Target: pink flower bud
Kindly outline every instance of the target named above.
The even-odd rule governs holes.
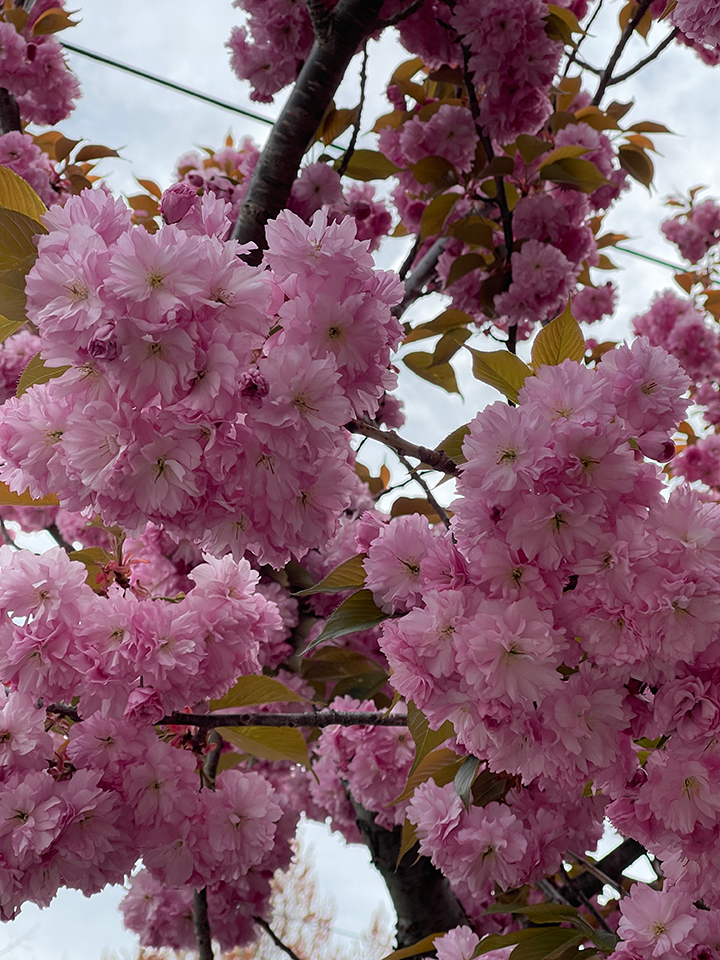
[[[160,211],[166,223],[170,224],[179,222],[198,201],[198,193],[189,183],[182,182],[174,184],[163,193],[160,203]]]

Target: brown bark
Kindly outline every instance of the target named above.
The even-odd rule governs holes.
[[[254,173],[232,236],[241,242],[255,242],[259,249],[247,259],[258,263],[265,245],[265,224],[285,208],[301,162],[342,79],[352,58],[375,27],[384,0],[340,0],[332,15],[329,27],[316,42],[268,139]]]
[[[19,109],[16,98],[4,87],[0,87],[0,134],[3,135],[13,131],[22,132],[22,126]]]

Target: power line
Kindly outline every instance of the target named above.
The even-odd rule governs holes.
[[[160,85],[196,99],[241,115],[257,122],[272,126],[275,121],[270,118],[260,115],[231,103],[214,98],[208,95],[147,72],[138,68],[125,64],[108,57],[80,47],[63,40],[61,42],[63,47],[72,52]]]
[[[672,263],[656,257],[623,247],[615,246],[615,249],[620,252],[629,254],[666,267],[674,270],[678,272],[686,273],[691,272],[686,268]]]

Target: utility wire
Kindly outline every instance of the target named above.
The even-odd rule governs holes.
[[[666,267],[678,272],[687,273],[691,272],[685,267],[674,264],[668,261],[627,248],[618,246],[616,245],[614,249],[620,252],[629,254]]]
[[[220,100],[198,91],[192,89],[97,53],[80,47],[63,40],[61,44],[66,49],[77,54],[139,77],[191,97],[238,114],[269,126],[273,126],[274,120],[225,101]]]

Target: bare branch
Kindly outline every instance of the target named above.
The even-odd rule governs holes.
[[[389,727],[407,726],[407,716],[383,712],[367,713],[360,711],[347,711],[323,710],[322,712],[302,713],[247,713],[206,715],[202,714],[175,713],[158,720],[157,725],[183,725],[211,729],[232,726],[254,726],[299,728],[297,727],[322,728],[335,725],[348,727],[363,725]]]
[[[353,130],[349,144],[338,169],[338,175],[343,176],[351,159],[355,149],[360,128],[362,113],[364,105],[367,76],[368,52],[366,42],[363,48],[363,56],[360,74],[360,93],[356,119],[353,124]]]
[[[653,0],[639,0],[636,12],[626,25],[602,75],[597,89],[592,101],[592,106],[599,106],[606,89],[612,80],[613,71],[619,60],[630,38],[651,4]]]
[[[283,951],[293,960],[301,960],[301,958],[286,944],[278,937],[264,918],[257,916],[253,917],[254,922],[260,926],[268,935],[276,946]]]
[[[433,450],[420,445],[417,445],[405,440],[392,430],[383,430],[378,427],[363,421],[355,420],[345,426],[350,432],[363,435],[376,440],[403,456],[418,460],[434,469],[447,474],[455,476],[459,474],[460,469],[457,463],[443,451]]]
[[[680,32],[678,28],[674,28],[664,39],[650,54],[624,73],[613,78],[608,82],[608,86],[620,83],[628,79],[638,72],[648,64],[653,61],[670,45]]]
[[[54,522],[46,526],[47,532],[51,535],[58,545],[62,547],[67,553],[72,553],[75,549],[72,545],[65,540],[56,523]]]
[[[398,458],[402,464],[408,471],[412,477],[422,488],[429,503],[435,511],[447,529],[451,526],[450,519],[445,509],[438,502],[424,479],[418,471],[418,469],[413,467],[403,455],[397,454]]]
[[[213,954],[211,932],[208,915],[207,891],[206,888],[194,891],[194,925],[196,938],[198,946],[199,960],[213,960]]]
[[[567,75],[573,63],[578,62],[577,55],[581,46],[585,40],[590,34],[590,30],[593,23],[600,13],[603,5],[604,0],[598,0],[595,9],[590,18],[585,25],[584,31],[578,40],[574,48],[568,56],[563,72],[563,78]]]
[[[636,840],[629,838],[594,865],[596,869],[592,874],[587,870],[568,881],[561,889],[562,895],[576,907],[583,901],[581,895],[589,899],[602,890],[605,882],[597,877],[598,872],[607,878],[614,878],[611,882],[618,883],[625,869],[646,852],[644,847]]]
[[[304,154],[311,142],[357,49],[376,28],[378,15],[384,0],[340,0],[333,13],[332,27],[325,42],[316,42],[278,119],[275,123],[254,172],[242,209],[233,229],[232,237],[242,243],[255,242],[259,248],[246,258],[255,263],[260,262],[265,245],[265,224],[284,209]]]
[[[446,235],[437,238],[410,276],[405,281],[405,293],[401,302],[392,309],[392,315],[399,319],[410,306],[423,295],[423,291],[435,276],[438,260],[450,238]],[[408,259],[417,252],[418,243],[409,254]],[[402,272],[401,279],[405,279]]]

